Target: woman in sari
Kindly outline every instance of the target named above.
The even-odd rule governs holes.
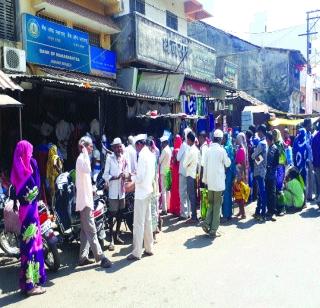
[[[306,183],[307,171],[308,148],[307,145],[307,136],[306,129],[304,128],[300,128],[297,136],[294,141],[293,149],[294,165],[299,171],[299,172],[303,179],[304,183]]]
[[[55,193],[55,181],[58,175],[62,172],[63,166],[62,161],[58,154],[58,151],[56,145],[52,145],[50,149],[49,148],[48,157],[46,174],[50,190],[51,197],[52,199]]]
[[[171,194],[170,205],[170,212],[176,216],[180,216],[180,206],[179,185],[179,161],[177,161],[177,154],[182,144],[182,139],[180,135],[176,135],[174,141],[174,151],[173,149],[170,165],[171,172],[172,178]]]
[[[274,128],[273,132],[274,142],[278,149],[279,153],[279,163],[276,170],[276,185],[277,193],[278,193],[282,190],[285,177],[285,171],[286,159],[285,146],[284,142],[282,138],[280,130]]]
[[[46,291],[41,286],[46,282],[46,276],[44,266],[44,259],[41,232],[38,212],[37,199],[40,187],[40,177],[36,161],[32,157],[33,147],[28,141],[22,140],[17,145],[14,154],[13,165],[11,173],[11,182],[15,190],[14,203],[17,209],[16,203],[18,199],[20,204],[19,211],[19,218],[21,225],[21,231],[20,254],[21,258],[20,285],[21,291],[29,296],[42,294]]]
[[[245,133],[241,132],[237,135],[236,139],[236,143],[237,147],[235,158],[235,162],[239,171],[241,175],[242,180],[247,184],[248,184],[248,170],[249,166],[248,155],[248,151]]]
[[[234,151],[230,134],[226,133],[224,135],[224,147],[231,161],[231,164],[229,168],[227,168],[226,173],[225,186],[225,190],[223,195],[222,214],[224,219],[230,220],[232,217],[232,192],[233,182],[235,174],[234,153]]]

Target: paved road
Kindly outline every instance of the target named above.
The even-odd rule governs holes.
[[[112,254],[113,269],[103,270],[94,266],[83,268],[76,268],[78,246],[64,248],[62,256],[63,268],[56,274],[50,274],[46,295],[26,299],[18,293],[17,286],[18,264],[2,258],[1,262],[7,264],[0,266],[0,307],[8,306],[17,307],[192,307],[320,307],[320,264],[319,260],[320,250],[320,212],[316,206],[310,206],[300,214],[289,215],[280,218],[275,222],[268,222],[264,224],[256,224],[250,217],[245,221],[235,221],[231,224],[221,227],[222,237],[212,241],[204,235],[200,227],[186,226],[172,217],[167,217],[165,230],[160,236],[155,248],[155,256],[143,258],[140,262],[130,263],[124,259],[131,249],[130,245],[121,247]],[[130,235],[124,233],[123,237],[130,243]],[[247,211],[252,213],[253,205]]]

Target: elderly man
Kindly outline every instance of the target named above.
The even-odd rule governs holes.
[[[220,236],[217,230],[218,230],[220,223],[220,214],[222,202],[222,195],[225,188],[225,168],[229,167],[231,163],[226,151],[221,145],[223,137],[223,132],[218,129],[214,131],[214,136],[212,145],[209,147],[204,163],[203,182],[207,185],[208,189],[208,208],[206,218],[204,222],[202,227],[204,231],[214,238]]]
[[[126,147],[126,151],[125,151],[129,165],[129,171],[130,173],[134,173],[136,172],[137,164],[137,154],[134,143],[134,138],[133,136],[129,136],[128,139],[128,146]]]
[[[100,262],[102,268],[109,268],[112,264],[103,253],[97,237],[97,232],[92,212],[94,208],[93,195],[93,188],[91,182],[91,164],[89,155],[91,155],[93,151],[93,143],[90,137],[85,136],[80,139],[79,146],[80,154],[76,162],[76,187],[77,191],[76,196],[76,211],[80,212],[81,229],[80,238],[80,247],[79,266],[95,263],[88,258],[89,250],[90,246],[94,255],[96,262]]]
[[[153,183],[155,172],[155,155],[147,148],[146,143],[147,135],[141,134],[136,137],[135,143],[138,154],[138,161],[136,174],[133,178],[135,185],[134,221],[133,236],[133,251],[126,259],[133,261],[142,259],[142,249],[144,243],[145,250],[144,252],[146,256],[152,256],[153,238],[151,212],[151,198],[153,190]]]
[[[200,153],[195,143],[195,136],[193,132],[189,132],[187,136],[187,143],[189,147],[183,162],[183,166],[186,170],[187,190],[187,195],[190,201],[191,207],[191,218],[186,223],[198,223],[197,212],[196,187],[196,183],[197,171],[199,163],[199,157]]]
[[[169,167],[170,169],[170,164],[172,152],[169,146],[168,140],[168,136],[163,136],[160,138],[162,150],[161,154],[159,158],[160,175],[161,187],[161,197],[162,211],[162,215],[167,215],[167,204],[169,201],[170,195],[170,191],[167,191],[165,183],[166,183],[166,173],[168,169]]]
[[[109,218],[110,234],[111,239],[110,241],[109,250],[112,251],[114,250],[114,244],[124,244],[123,240],[119,236],[121,224],[123,216],[123,212],[125,209],[125,179],[129,177],[129,165],[126,158],[122,153],[122,142],[120,138],[115,138],[111,145],[114,153],[108,156],[106,160],[104,173],[103,178],[105,179],[107,187],[109,188],[109,208],[110,214]],[[113,232],[114,218],[116,219],[116,233]]]
[[[188,198],[187,191],[187,183],[186,170],[184,166],[184,161],[189,147],[187,143],[187,137],[188,133],[192,131],[189,127],[184,130],[184,141],[177,154],[177,160],[179,163],[179,185],[180,207],[180,220],[185,220],[189,218],[190,212],[190,202]]]

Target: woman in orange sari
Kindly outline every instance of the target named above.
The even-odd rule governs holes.
[[[182,138],[178,135],[176,135],[174,141],[174,149],[172,153],[171,161],[170,166],[172,178],[171,194],[169,212],[177,216],[180,216],[180,207],[179,186],[179,163],[176,158],[178,152],[182,144]]]

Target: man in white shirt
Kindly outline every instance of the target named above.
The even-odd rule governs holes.
[[[153,189],[153,183],[155,172],[155,167],[156,163],[155,156],[148,148],[145,144],[146,144],[147,135],[141,134],[136,137],[135,142],[136,149],[139,154],[138,159],[136,175],[133,178],[135,185],[134,221],[133,236],[133,252],[126,258],[131,261],[140,260],[142,256],[143,243],[145,250],[144,252],[146,256],[152,256],[153,238],[151,212],[151,200]]]
[[[191,209],[191,218],[186,223],[198,223],[197,213],[196,188],[196,180],[197,172],[199,161],[199,151],[195,143],[195,136],[193,132],[189,132],[187,136],[187,143],[190,147],[187,152],[184,160],[183,165],[186,171],[187,185],[187,194],[190,201]]]
[[[231,163],[226,151],[221,145],[223,137],[223,132],[217,128],[214,133],[213,143],[210,146],[206,156],[204,164],[203,181],[208,187],[208,208],[205,220],[202,227],[204,231],[214,238],[222,235],[217,232],[220,224],[220,214],[222,202],[222,194],[225,189],[225,168],[229,167]]]
[[[198,138],[200,146],[200,163],[199,167],[200,173],[199,171],[200,177],[201,187],[203,187],[202,179],[203,175],[203,168],[206,155],[207,152],[209,148],[209,145],[206,138],[207,136],[206,132],[205,131],[201,131],[203,132],[200,132]]]
[[[114,244],[119,244],[123,245],[124,243],[119,236],[121,224],[123,216],[123,212],[125,208],[125,179],[129,177],[129,168],[128,163],[125,157],[122,153],[122,142],[120,138],[115,138],[111,145],[114,152],[112,155],[108,155],[105,165],[104,173],[103,177],[105,181],[108,188],[109,200],[109,211],[110,215],[109,218],[110,236],[111,238],[109,248],[110,252],[114,250]],[[114,218],[116,218],[116,233],[113,232]]]
[[[160,138],[162,150],[160,157],[159,158],[160,175],[161,195],[162,215],[167,215],[167,204],[169,201],[170,195],[170,191],[168,191],[167,192],[165,182],[166,184],[166,173],[168,169],[169,167],[170,169],[170,164],[172,152],[169,146],[168,141],[168,136],[163,136]]]
[[[85,136],[80,139],[79,144],[79,148],[81,152],[76,162],[76,211],[80,212],[81,231],[80,236],[80,247],[79,266],[95,263],[88,258],[89,248],[91,248],[95,258],[96,262],[101,262],[101,267],[108,268],[112,265],[103,253],[97,237],[97,232],[92,212],[94,208],[93,195],[93,189],[91,181],[91,164],[89,155],[91,155],[93,151],[93,143],[90,137]]]
[[[134,138],[133,136],[129,136],[128,139],[128,146],[126,147],[126,151],[125,151],[129,165],[129,172],[132,174],[136,172],[137,164],[137,153],[134,144]]]
[[[177,154],[177,161],[179,161],[179,186],[180,208],[180,219],[183,220],[187,220],[190,214],[190,202],[188,198],[187,191],[187,184],[186,171],[183,165],[186,156],[186,152],[187,152],[189,147],[187,143],[187,136],[190,131],[191,133],[191,128],[186,128],[184,131],[184,141],[179,150]]]

